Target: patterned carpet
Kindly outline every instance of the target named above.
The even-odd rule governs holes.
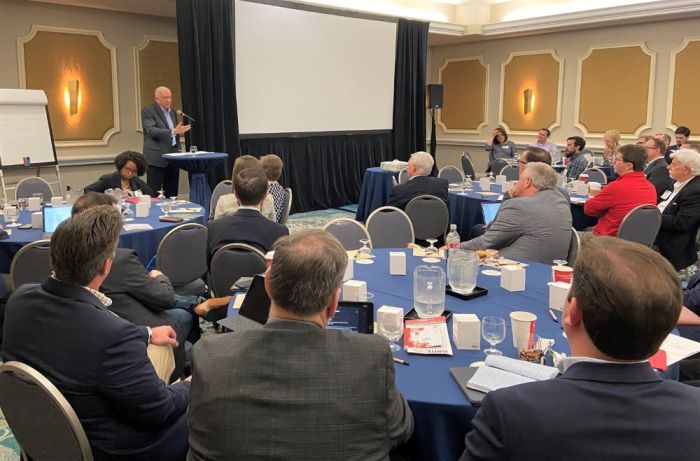
[[[320,210],[311,212],[294,214],[289,217],[287,225],[291,233],[299,232],[300,230],[310,228],[322,228],[326,223],[338,218],[347,218],[354,219],[356,206],[351,205],[344,207],[346,210],[334,209]],[[9,429],[5,419],[0,411],[0,461],[15,461],[20,459],[20,451],[15,439]]]

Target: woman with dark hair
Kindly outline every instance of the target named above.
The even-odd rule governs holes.
[[[84,188],[86,192],[103,192],[108,189],[114,189],[118,188],[126,192],[130,195],[134,195],[139,190],[145,195],[155,196],[153,191],[143,180],[139,179],[147,170],[148,164],[144,156],[140,153],[132,151],[126,151],[116,156],[115,161],[116,171],[101,176],[98,180]]]
[[[485,150],[489,152],[489,157],[488,166],[486,172],[491,172],[493,162],[498,159],[514,159],[517,153],[517,149],[515,145],[512,141],[508,141],[508,136],[506,131],[503,127],[496,127],[493,131],[490,138],[486,141]]]

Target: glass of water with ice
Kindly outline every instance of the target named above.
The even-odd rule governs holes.
[[[477,254],[473,251],[457,249],[450,251],[450,256],[447,263],[447,274],[450,286],[453,291],[460,294],[468,294],[472,293],[476,285],[479,265],[479,259]]]

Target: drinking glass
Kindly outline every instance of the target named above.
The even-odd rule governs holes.
[[[21,224],[17,223],[19,216],[19,212],[15,206],[7,206],[4,210],[5,219],[11,223],[6,227],[17,227]]]
[[[492,346],[482,351],[487,355],[502,355],[502,352],[495,348],[495,345],[501,343],[505,338],[505,319],[498,317],[487,316],[482,319],[481,323],[482,337]]]
[[[171,211],[177,211],[178,206],[177,202],[178,198],[177,196],[172,196],[171,198],[170,196],[171,206]]]
[[[438,250],[434,245],[437,241],[437,239],[432,238],[430,239],[426,239],[426,240],[429,244],[428,248],[426,248],[425,253],[426,256],[437,256],[438,254]]]
[[[17,207],[20,212],[27,210],[28,206],[28,199],[26,198],[19,198],[17,201]]]
[[[449,284],[453,292],[461,294],[471,294],[476,286],[479,263],[478,255],[474,251],[466,250],[456,249],[450,251],[450,255],[447,262],[447,272]]]
[[[390,349],[394,352],[400,351],[400,346],[395,342],[403,335],[403,316],[397,312],[379,312],[378,322],[381,335],[388,339],[390,343]]]
[[[158,189],[159,195],[158,194],[157,199],[161,200],[165,199],[164,189],[163,191],[162,187],[159,191]]]
[[[563,266],[567,264],[567,261],[562,259],[556,259],[552,262],[557,266]]]
[[[364,245],[357,251],[356,259],[361,260],[370,260],[374,257],[372,251],[371,247],[369,247],[370,239],[362,239],[358,241]]]
[[[168,199],[164,198],[161,205],[161,208],[163,212],[164,216],[168,216],[172,206],[172,202]]]
[[[484,262],[485,265],[490,266],[494,269],[491,269],[494,271],[493,275],[500,275],[501,271],[500,272],[499,259],[500,255],[499,257],[498,251],[489,256]],[[498,274],[494,273],[497,272]]]
[[[132,209],[130,204],[128,202],[124,202],[123,204],[122,202],[122,217],[124,221],[132,221],[133,219],[134,213]]]
[[[437,317],[441,315],[444,310],[446,283],[446,276],[444,270],[438,266],[426,266],[424,265],[415,267],[413,274],[414,307],[419,317],[424,318]]]

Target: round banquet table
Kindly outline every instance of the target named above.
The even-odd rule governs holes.
[[[205,216],[209,216],[209,210],[211,198],[211,190],[206,178],[206,171],[208,167],[228,157],[228,153],[210,152],[201,152],[196,154],[184,153],[164,154],[162,157],[173,163],[179,168],[190,173],[190,187],[189,200],[193,203],[201,205],[205,210]]]
[[[401,450],[413,459],[450,460],[458,459],[464,448],[464,437],[471,428],[470,422],[477,410],[467,399],[450,374],[449,368],[467,366],[473,362],[484,360],[485,356],[481,351],[489,345],[482,339],[481,350],[458,350],[452,343],[454,356],[435,356],[407,354],[403,349],[394,355],[407,361],[410,365],[395,364],[397,385],[409,403],[415,419],[415,428],[413,436]],[[480,319],[489,314],[506,319],[506,339],[496,347],[509,357],[517,357],[517,351],[513,346],[509,315],[510,311],[523,310],[537,314],[536,333],[545,338],[555,339],[555,351],[570,353],[568,341],[564,338],[560,323],[554,322],[547,312],[548,294],[547,282],[551,280],[551,266],[530,262],[526,270],[526,292],[508,292],[500,287],[500,277],[488,276],[479,273],[476,285],[490,290],[486,296],[467,301],[447,295],[445,301],[446,308],[454,313],[475,313]],[[373,252],[376,256],[373,265],[354,263],[354,279],[367,281],[367,291],[374,293],[375,310],[383,305],[403,307],[406,313],[413,306],[412,273],[415,266],[427,264],[421,258],[412,256],[411,250],[390,250],[406,252],[407,276],[389,276],[388,249],[378,249]],[[448,323],[448,332],[452,340],[452,324],[451,319]],[[438,265],[446,270],[446,264],[443,259]]]
[[[379,167],[371,167],[366,170],[363,179],[356,215],[356,220],[364,222],[371,212],[378,208],[387,204],[393,185],[393,178],[398,178],[398,172],[393,172],[385,170]]]
[[[118,246],[124,248],[130,248],[136,250],[140,261],[145,265],[155,256],[159,243],[166,234],[175,227],[186,222],[195,222],[206,226],[206,218],[202,210],[198,213],[179,214],[175,208],[170,214],[183,216],[187,220],[177,223],[159,221],[159,217],[162,213],[160,206],[154,201],[151,207],[149,216],[144,218],[137,218],[124,224],[148,224],[153,228],[148,230],[137,230],[127,231],[122,228]],[[29,243],[45,238],[42,228],[29,229],[7,228],[5,223],[3,227],[12,230],[12,235],[8,238],[0,241],[0,273],[9,273],[11,262],[14,256],[21,248]],[[22,210],[18,223],[25,224],[31,222],[31,212]],[[180,207],[196,207],[191,204],[187,204]],[[132,203],[131,210],[135,208]]]

